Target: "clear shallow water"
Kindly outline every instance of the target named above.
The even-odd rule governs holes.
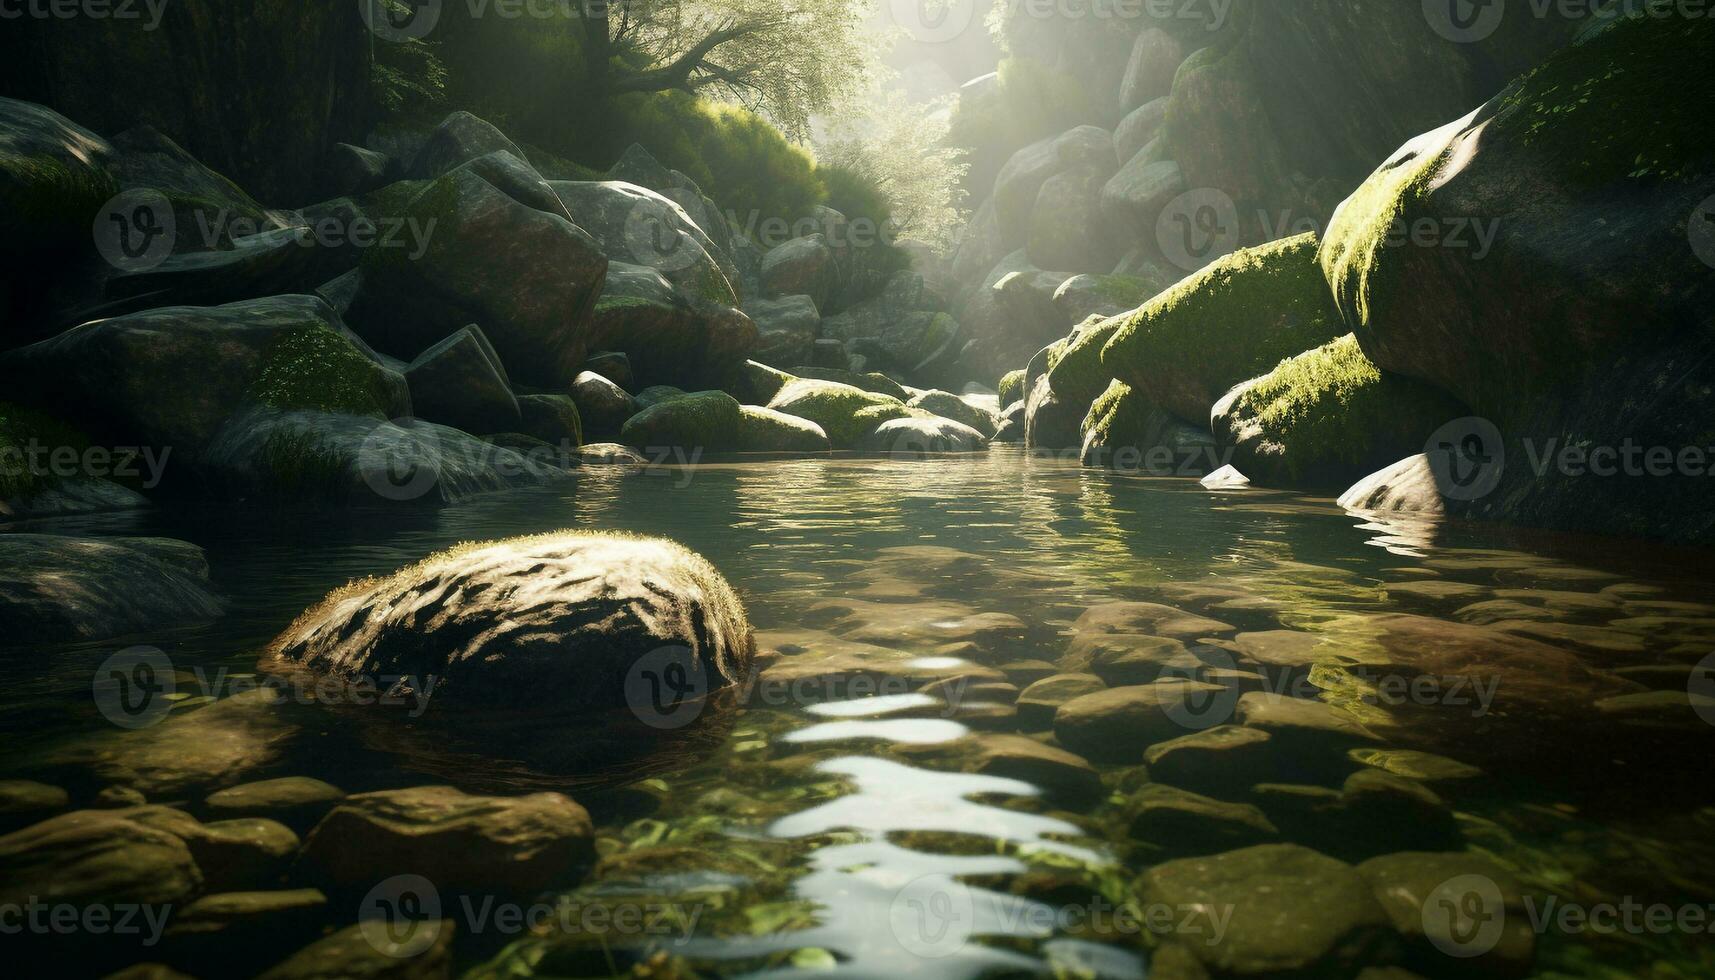
[[[1312,635],[1324,645],[1303,679],[1321,699],[1348,707],[1382,736],[1362,761],[1414,775],[1443,775],[1451,759],[1483,775],[1427,782],[1455,810],[1467,846],[1499,859],[1534,892],[1590,905],[1626,899],[1681,907],[1715,902],[1709,762],[1715,731],[1686,706],[1598,711],[1595,697],[1645,693],[1715,650],[1706,555],[1480,528],[1430,529],[1362,522],[1316,497],[1266,492],[1211,494],[1190,481],[1122,476],[999,451],[973,460],[743,462],[648,473],[588,470],[575,481],[433,511],[267,516],[215,509],[86,520],[89,531],[179,536],[203,545],[231,614],[214,624],[93,644],[15,652],[0,661],[0,724],[9,745],[5,775],[38,775],[70,745],[138,746],[169,728],[119,733],[92,706],[90,678],[102,659],[133,643],[165,650],[188,691],[223,669],[243,680],[264,643],[325,592],[355,576],[391,571],[443,546],[566,527],[625,530],[669,536],[709,558],[741,592],[764,643],[798,666],[858,641],[912,655],[918,676],[968,662],[1002,669],[1020,688],[1064,655],[1076,619],[1090,606],[1129,600],[1164,603],[1229,626],[1198,653],[1241,666]],[[947,710],[941,698],[822,682],[743,708],[724,707],[671,734],[617,727],[604,740],[563,719],[513,719],[494,730],[446,730],[426,721],[305,705],[283,706],[265,731],[232,738],[220,782],[312,774],[352,791],[448,781],[477,793],[559,788],[591,807],[606,864],[572,894],[577,902],[678,910],[657,934],[528,936],[460,927],[459,965],[493,975],[604,976],[657,949],[718,975],[837,970],[854,975],[1143,974],[1151,941],[1115,916],[1140,873],[1169,855],[1129,835],[1122,799],[1146,779],[1137,765],[1100,764],[1108,800],[1075,804],[1026,780],[966,771],[968,735],[1008,730],[1006,708]],[[1582,975],[1708,975],[1715,965],[1707,932],[1594,933],[1549,927],[1537,940],[1538,971]],[[1398,676],[1468,677],[1476,687],[1423,689],[1384,705],[1356,665],[1399,664]],[[1016,616],[1021,628],[971,625],[982,613]],[[176,707],[169,725],[209,706],[195,695]],[[1557,655],[1507,642],[1527,629]]]

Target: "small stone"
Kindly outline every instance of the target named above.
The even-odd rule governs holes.
[[[346,797],[315,827],[305,842],[301,861],[313,877],[342,888],[365,889],[393,875],[418,873],[448,892],[530,892],[558,883],[575,883],[593,860],[593,826],[585,809],[559,793],[540,793],[516,797],[474,796],[444,785],[367,793]]]
[[[1093,638],[1090,670],[1111,686],[1149,684],[1163,677],[1201,678],[1204,665],[1181,641],[1165,637],[1117,634]]]
[[[349,927],[317,941],[261,974],[258,980],[443,980],[449,975],[455,923],[450,919],[412,921],[390,927],[384,918]]]
[[[69,807],[69,795],[62,788],[27,780],[0,780],[0,834],[40,820]]]
[[[1251,480],[1229,463],[1203,477],[1200,481],[1200,485],[1206,489],[1213,490],[1231,490],[1248,489],[1251,485]]]
[[[99,791],[91,801],[91,807],[99,809],[116,809],[143,805],[148,802],[143,793],[133,788],[121,786],[108,786]]]
[[[210,814],[218,818],[245,817],[268,817],[299,831],[307,831],[336,803],[346,795],[344,791],[323,781],[307,777],[298,776],[273,779],[243,784],[218,791],[207,798],[205,804]]]
[[[1165,785],[1149,784],[1131,796],[1126,808],[1132,837],[1156,845],[1169,854],[1177,856],[1204,855],[1272,841],[1278,836],[1278,831],[1257,807],[1247,804],[1225,802]]]
[[[327,896],[315,889],[269,891],[229,892],[206,895],[175,911],[164,940],[175,962],[203,963],[230,962],[273,962],[317,938],[327,904]]]
[[[1259,729],[1230,725],[1221,725],[1150,746],[1143,756],[1152,780],[1215,796],[1238,794],[1270,777],[1277,762],[1269,734]]]
[[[1019,724],[1025,731],[1042,731],[1052,727],[1055,714],[1061,705],[1076,698],[1107,689],[1105,683],[1094,674],[1081,673],[1051,675],[1028,685],[1016,700]]]
[[[1162,680],[1153,684],[1114,688],[1076,698],[1061,705],[1055,715],[1054,728],[1057,739],[1068,748],[1092,759],[1117,762],[1137,762],[1150,745],[1226,722],[1231,718],[1234,693],[1218,686],[1190,680]]]

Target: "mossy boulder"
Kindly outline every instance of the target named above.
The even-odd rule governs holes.
[[[32,247],[60,247],[74,242],[87,243],[95,213],[120,189],[110,170],[115,160],[115,150],[106,140],[46,107],[9,98],[0,98],[0,242],[9,255],[28,241]]]
[[[640,447],[646,452],[670,447],[693,451],[716,452],[736,451],[742,448],[740,435],[742,412],[738,401],[724,391],[701,391],[674,397],[649,406],[627,420],[620,432],[620,441],[626,445]]]
[[[1234,464],[1257,484],[1342,488],[1364,475],[1424,448],[1426,440],[1441,425],[1466,414],[1466,410],[1448,394],[1420,381],[1381,372],[1362,352],[1354,335],[1349,335],[1284,361],[1270,373],[1237,386],[1213,409],[1212,428],[1222,443],[1235,447]]]
[[[665,277],[685,299],[731,307],[737,306],[740,298],[733,284],[739,279],[737,269],[710,237],[677,202],[648,188],[616,181],[552,181],[551,187],[565,203],[577,225],[595,237],[610,260],[651,267]]]
[[[424,187],[403,209],[403,218],[428,231],[422,253],[398,247],[368,249],[364,257],[362,286],[348,314],[355,328],[381,350],[399,356],[412,356],[465,323],[479,322],[513,377],[543,387],[562,386],[582,362],[590,346],[591,316],[609,265],[596,240],[564,218],[518,202],[469,169],[456,170]]]
[[[808,296],[818,309],[826,309],[840,284],[836,253],[822,233],[816,233],[783,243],[768,251],[762,258],[759,272],[762,291],[767,298],[799,295]]]
[[[793,368],[791,374],[796,378],[823,380],[851,386],[866,391],[891,397],[903,402],[908,401],[912,396],[902,385],[885,374],[878,372],[859,373],[854,371],[809,365],[801,365]]]
[[[1676,466],[1600,480],[1524,465],[1527,446],[1672,447],[1708,446],[1715,438],[1708,421],[1715,408],[1715,291],[1706,201],[1715,190],[1715,146],[1700,109],[1715,91],[1704,65],[1715,55],[1715,28],[1705,19],[1628,17],[1560,52],[1474,112],[1405,143],[1340,207],[1319,256],[1338,305],[1366,354],[1381,370],[1427,381],[1449,392],[1500,431],[1508,458],[1498,485],[1486,496],[1457,503],[1460,514],[1568,529],[1711,540],[1715,527],[1706,507],[1707,481]]]
[[[576,401],[569,395],[537,393],[519,396],[520,420],[520,432],[549,444],[557,450],[576,449],[583,443],[582,418]]]
[[[742,405],[740,411],[737,444],[741,451],[777,453],[826,453],[831,447],[827,436],[815,422],[782,412],[753,405]]]
[[[936,389],[913,396],[907,403],[907,407],[957,422],[978,432],[985,441],[996,433],[999,423],[993,414],[949,392]]]
[[[967,453],[979,451],[987,445],[988,439],[983,433],[961,422],[937,416],[913,417],[889,419],[882,423],[856,445],[862,451],[902,458],[953,453]]]
[[[1236,384],[1263,373],[1285,358],[1332,340],[1346,332],[1316,261],[1317,239],[1313,233],[1231,253],[1154,297],[1121,325],[1100,355],[1104,371],[1146,393],[1170,413],[1193,423],[1206,420],[1214,403]]]
[[[186,456],[196,455],[228,420],[250,406],[344,412],[385,418],[408,415],[409,400],[402,376],[364,355],[324,300],[310,296],[280,296],[214,307],[173,307],[87,323],[45,341],[0,356],[0,374],[15,397],[32,404],[62,405],[89,434],[136,445],[167,446]]]
[[[1091,404],[1082,424],[1081,460],[1086,464],[1183,476],[1202,475],[1222,465],[1220,448],[1208,432],[1176,419],[1126,383],[1114,380]]]
[[[1010,371],[1001,377],[997,386],[998,400],[1002,407],[1010,406],[1013,402],[1022,400],[1024,393],[1023,389],[1025,374],[1025,370],[1021,368]]]
[[[499,541],[476,542],[433,555],[388,577],[355,580],[309,610],[269,645],[263,669],[365,676],[432,674],[441,680],[431,710],[446,705],[501,707],[511,711],[528,705],[553,710],[634,705],[638,660],[669,648],[688,652],[680,667],[701,677],[703,693],[746,679],[751,671],[755,645],[745,609],[726,580],[706,561],[676,543],[657,538],[565,531]]]
[[[834,382],[801,378],[784,386],[769,403],[768,408],[815,422],[824,430],[835,449],[851,448],[885,421],[907,417],[910,413],[905,404],[895,398]]]

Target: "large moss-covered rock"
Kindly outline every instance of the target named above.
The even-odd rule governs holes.
[[[382,350],[397,355],[413,355],[466,322],[480,323],[513,377],[544,387],[563,385],[581,363],[590,346],[591,315],[609,264],[599,245],[590,235],[564,218],[517,201],[469,169],[459,169],[427,185],[403,206],[401,217],[431,231],[420,256],[400,248],[370,248],[364,258],[362,288],[349,314],[355,327]]]
[[[949,392],[936,389],[923,392],[912,397],[907,403],[908,407],[960,423],[979,432],[984,439],[992,437],[998,427],[998,421],[993,414]]]
[[[692,451],[719,452],[740,450],[741,407],[738,401],[724,391],[703,391],[687,394],[651,405],[627,420],[620,432],[620,441],[626,445],[641,447],[646,451],[671,447]]]
[[[1366,357],[1351,334],[1284,361],[1270,373],[1237,386],[1214,407],[1210,425],[1220,441],[1235,448],[1234,464],[1256,483],[1291,486],[1343,487],[1362,475],[1419,450],[1439,426],[1466,413],[1450,395],[1422,382],[1382,372]]]
[[[266,668],[367,676],[432,674],[440,680],[433,703],[567,709],[583,706],[625,706],[637,693],[628,682],[640,659],[670,647],[690,652],[686,669],[703,673],[705,691],[747,678],[755,648],[745,610],[730,586],[710,564],[679,545],[664,540],[577,532],[559,532],[495,542],[477,542],[434,555],[387,578],[358,580],[330,594],[272,642],[263,661]]]
[[[0,355],[0,372],[15,397],[63,407],[92,432],[129,444],[172,447],[179,454],[196,455],[231,417],[250,406],[362,413],[386,417],[408,415],[409,400],[402,377],[362,353],[326,302],[312,296],[280,296],[210,308],[176,307],[88,323],[30,347]]]
[[[1230,254],[1151,299],[1119,328],[1102,353],[1102,365],[1109,374],[1141,390],[1168,411],[1191,422],[1207,419],[1214,403],[1233,386],[1271,368],[1282,359],[1330,341],[1346,332],[1316,261],[1317,240],[1313,233]]]
[[[169,559],[156,544],[180,545],[198,551],[192,546],[152,539],[103,539],[34,534],[0,535],[0,627],[12,642],[51,642],[109,637],[219,617],[224,605],[209,591],[205,565],[199,573]]]
[[[1365,352],[1381,369],[1428,381],[1451,392],[1499,429],[1507,459],[1492,492],[1456,501],[1460,514],[1557,527],[1709,540],[1715,528],[1706,505],[1707,480],[1671,463],[1595,479],[1558,465],[1532,466],[1527,448],[1545,459],[1563,447],[1668,447],[1668,453],[1711,444],[1715,290],[1703,228],[1715,182],[1715,150],[1697,107],[1712,93],[1707,73],[1697,69],[1715,53],[1715,31],[1705,19],[1629,18],[1560,53],[1473,113],[1404,144],[1341,206],[1320,258],[1339,305]]]
[[[899,399],[834,382],[800,378],[785,385],[769,403],[768,408],[815,422],[824,430],[834,448],[851,448],[885,421],[906,417],[910,412]]]

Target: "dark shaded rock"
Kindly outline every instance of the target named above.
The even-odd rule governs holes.
[[[209,814],[221,819],[240,817],[265,817],[279,822],[300,832],[306,831],[338,801],[346,795],[344,791],[323,781],[298,775],[242,784],[221,790],[207,797],[204,804]]]
[[[420,255],[398,248],[371,248],[364,257],[362,287],[348,314],[361,333],[382,350],[396,355],[422,350],[466,322],[479,322],[513,378],[544,387],[562,386],[581,364],[590,345],[591,317],[609,265],[595,239],[565,218],[521,204],[470,170],[456,170],[422,189],[402,207],[402,217],[428,232]]]
[[[512,392],[504,367],[479,327],[472,323],[420,354],[403,372],[411,389],[413,409],[416,417],[477,434],[520,430],[520,403]]]
[[[629,388],[634,382],[634,372],[628,355],[618,351],[595,351],[587,358],[582,370],[594,372],[622,388]]]
[[[201,965],[205,970],[215,963],[274,962],[318,938],[326,911],[327,897],[315,889],[228,892],[204,895],[175,912],[163,942],[168,958],[190,967]]]
[[[408,177],[418,180],[435,180],[473,160],[498,152],[508,153],[518,160],[525,160],[526,154],[499,130],[481,118],[462,110],[450,114],[438,124],[415,154],[408,168]]]
[[[1019,725],[1024,731],[1043,731],[1051,728],[1056,713],[1060,706],[1076,698],[1104,690],[1107,686],[1100,678],[1092,674],[1050,674],[1031,683],[1023,689],[1016,701]]]
[[[0,780],[0,835],[44,819],[69,807],[69,797],[65,790],[58,787],[28,780]]]
[[[590,370],[578,373],[571,386],[571,396],[577,407],[586,435],[593,439],[609,439],[617,437],[626,420],[637,413],[640,407],[628,392],[605,376]]]
[[[531,394],[518,397],[521,415],[521,427],[523,434],[540,440],[557,452],[576,448],[583,442],[581,416],[574,400],[570,396],[554,394]],[[555,458],[555,465],[565,465],[560,459]]]
[[[840,283],[834,251],[823,234],[817,233],[786,242],[768,251],[763,257],[759,271],[763,295],[769,297],[807,295],[818,310],[825,309]]]
[[[1143,685],[1114,688],[1076,698],[1061,705],[1054,718],[1055,737],[1068,748],[1096,761],[1139,762],[1148,746],[1221,723],[1230,712],[1222,709],[1231,702],[1227,688],[1186,679],[1174,679]]]
[[[215,618],[224,613],[224,606],[210,591],[204,578],[151,555],[142,548],[97,539],[34,534],[0,534],[0,629],[11,643],[51,643],[79,639],[97,639]]]
[[[621,443],[640,447],[647,453],[671,447],[683,449],[690,453],[738,451],[740,447],[741,407],[737,400],[723,391],[702,391],[679,395],[646,407],[626,421],[620,432]]]
[[[1259,809],[1252,805],[1225,802],[1166,785],[1149,784],[1132,794],[1125,805],[1132,838],[1155,845],[1168,854],[1180,856],[1204,855],[1270,842],[1280,834]]]
[[[258,980],[444,980],[451,976],[451,949],[456,926],[453,919],[412,920],[389,927],[386,919],[380,918],[347,928],[319,940],[259,975]]]

